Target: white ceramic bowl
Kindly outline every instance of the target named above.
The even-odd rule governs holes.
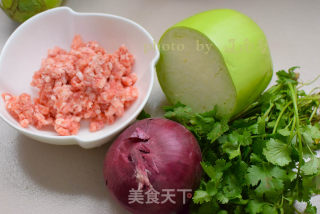
[[[38,130],[34,127],[22,128],[18,123],[6,110],[2,97],[0,103],[0,115],[3,120],[26,136],[42,142],[61,145],[67,145],[78,144],[84,148],[92,148],[101,145],[111,139],[133,121],[141,111],[146,103],[150,95],[154,79],[154,68],[159,56],[159,52],[152,37],[146,30],[136,23],[128,19],[114,15],[95,13],[81,13],[75,12],[67,7],[60,7],[46,11],[35,16],[28,20],[16,29],[5,44],[0,56],[0,94],[7,92],[18,95],[24,92],[29,93],[33,97],[37,96],[37,91],[29,85],[34,72],[40,68],[41,60],[47,56],[48,49],[58,46],[63,48],[69,50],[73,38],[75,34],[80,34],[85,41],[95,40],[109,52],[113,52],[118,49],[120,45],[125,44],[129,50],[134,55],[136,60],[134,70],[139,78],[136,85],[139,91],[139,97],[130,108],[126,110],[125,114],[112,125],[106,125],[104,129],[96,132],[90,132],[88,126],[88,122],[83,122],[78,134],[74,136],[59,136],[53,131]]]

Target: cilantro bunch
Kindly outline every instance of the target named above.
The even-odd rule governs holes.
[[[294,201],[304,201],[308,204],[305,213],[316,214],[317,210],[310,202],[312,195],[320,193],[316,180],[320,173],[320,160],[317,156],[317,152],[320,148],[320,131],[318,110],[320,99],[320,94],[314,93],[307,93],[301,89],[302,84],[298,82],[298,74],[294,72],[298,67],[293,67],[286,71],[282,70],[277,73],[277,83],[261,95],[257,101],[249,106],[245,112],[229,122],[227,118],[221,118],[216,114],[216,110],[204,113],[193,113],[190,108],[180,103],[173,106],[164,107],[166,112],[165,117],[180,123],[194,133],[201,147],[203,155],[202,165],[204,173],[200,187],[193,196],[192,212],[201,214],[212,213],[224,214],[231,213],[248,213],[253,214],[262,213],[271,214],[300,212],[294,208]]]

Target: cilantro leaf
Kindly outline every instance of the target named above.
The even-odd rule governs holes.
[[[214,166],[213,166],[204,162],[201,163],[201,165],[206,174],[213,180],[218,181],[222,178],[223,174],[223,171],[227,170],[231,165],[231,164],[229,161],[228,163],[223,159],[219,159],[217,160],[216,161]]]
[[[196,190],[194,193],[193,198],[193,202],[197,204],[202,204],[200,203],[208,202],[210,201],[210,197],[209,195],[206,191],[200,190]]]
[[[315,157],[317,156],[312,156],[310,160],[308,162],[304,163],[302,167],[301,166],[302,173],[303,171],[304,175],[310,175],[319,174],[320,172],[320,158]]]
[[[285,166],[289,164],[292,160],[290,156],[291,155],[291,151],[290,146],[278,140],[272,138],[266,143],[266,147],[263,151],[263,153],[268,161],[273,164],[276,165],[281,166]]]
[[[284,129],[279,129],[277,132],[281,135],[287,137],[288,135],[289,137],[291,133],[288,128],[282,128]]]
[[[216,122],[213,126],[211,130],[207,135],[208,141],[209,139],[212,143],[213,142],[224,133],[229,130],[229,126],[227,125],[227,121],[225,120],[220,121],[222,122]]]
[[[302,136],[305,142],[310,146],[316,142],[314,141],[320,139],[320,132],[319,128],[318,128],[315,126],[313,126],[309,124],[309,125],[306,126],[301,128],[302,132]]]
[[[231,166],[232,174],[234,174],[237,178],[237,182],[239,186],[245,186],[246,184],[246,179],[247,175],[248,165],[247,163],[241,160],[237,160],[239,161],[233,163],[232,168]]]
[[[244,131],[238,130],[239,131],[234,131],[231,133],[227,135],[222,136],[218,141],[222,146],[222,150],[229,155],[229,159],[233,159],[239,156],[241,152],[240,150],[240,146],[247,146],[252,144],[252,140],[249,132],[248,131]]]
[[[143,120],[144,119],[149,118],[152,116],[146,112],[144,111],[146,110],[142,110],[140,114],[138,115],[137,120]]]
[[[214,167],[211,165],[204,162],[201,162],[201,165],[205,173],[212,179],[218,179],[216,175],[217,173],[217,171],[215,171]],[[220,177],[219,180],[222,176],[222,175],[218,176]]]
[[[173,120],[180,123],[184,125],[187,125],[192,115],[192,109],[183,104],[182,104],[179,102],[173,106],[164,106],[163,108],[165,111],[166,112],[164,116],[169,119]]]
[[[246,212],[250,214],[257,214],[262,212],[263,211],[263,207],[267,204],[266,203],[255,200],[250,200],[246,208]]]
[[[247,179],[249,184],[255,187],[256,185],[255,191],[257,195],[261,197],[265,194],[269,196],[272,196],[273,194],[277,195],[278,193],[283,191],[284,183],[284,179],[286,176],[286,172],[282,169],[276,166],[272,167],[261,167],[254,165],[248,169]]]
[[[305,213],[308,214],[317,214],[317,208],[311,204],[312,203],[308,201],[307,204],[307,208],[306,206]]]
[[[213,196],[217,194],[218,190],[219,183],[215,182],[217,181],[212,180],[207,183],[206,184],[206,189],[207,193],[211,196]]]
[[[214,201],[212,201],[208,202],[202,203],[200,207],[197,208],[199,209],[194,209],[194,206],[193,208],[192,206],[193,210],[191,210],[191,214],[209,214],[216,213],[220,208],[218,204]]]
[[[263,210],[262,214],[278,214],[277,208],[273,206],[267,205],[266,204],[263,208]]]
[[[287,73],[285,70],[281,70],[276,73],[278,78],[277,82],[281,84],[282,83],[288,83],[297,84],[297,80],[298,76],[297,75],[294,71],[298,68],[300,67],[296,66],[295,67],[291,67]]]
[[[220,138],[219,137],[219,142],[222,146],[222,148],[223,152],[227,153],[229,157],[230,160],[235,158],[240,155],[240,145],[237,139],[234,135],[230,134],[228,135],[226,135]]]
[[[240,199],[242,198],[241,194],[242,192],[241,184],[238,179],[236,175],[230,171],[224,176],[223,183],[222,187],[223,185],[222,191],[220,191],[217,195],[217,199],[223,203],[230,201],[228,200],[236,199]],[[220,200],[219,198],[220,195]]]

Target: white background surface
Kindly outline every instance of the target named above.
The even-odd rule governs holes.
[[[0,120],[0,213],[9,214],[75,214],[122,214],[126,213],[109,195],[105,188],[102,171],[104,155],[107,150],[108,145],[92,150],[85,150],[75,146],[53,146],[33,141],[19,134]],[[238,10],[246,14],[258,23],[265,32],[269,42],[275,71],[281,69],[286,69],[295,65],[302,66],[301,75],[303,80],[310,80],[320,74],[320,0],[284,0],[280,1],[272,0],[245,0],[241,1],[237,0],[96,0],[92,1],[84,0],[67,0],[66,5],[79,12],[104,12],[127,17],[137,22],[146,28],[153,36],[157,42],[163,33],[168,27],[189,16],[202,11],[219,8],[229,8]],[[0,50],[17,25],[0,10]],[[159,107],[166,103],[158,84],[156,81],[151,97],[146,109],[154,115],[160,115]],[[312,201],[320,207],[320,196]]]

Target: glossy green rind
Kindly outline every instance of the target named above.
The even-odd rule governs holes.
[[[174,93],[176,85],[166,83],[170,80],[171,76],[176,76],[175,72],[180,73],[181,77],[185,75],[190,75],[189,69],[178,61],[174,68],[171,64],[174,63],[167,55],[180,59],[183,52],[174,51],[162,48],[172,41],[177,42],[179,37],[183,38],[193,36],[197,44],[194,48],[195,53],[191,53],[192,57],[197,57],[200,53],[207,59],[208,66],[212,66],[211,60],[216,60],[205,55],[207,49],[209,54],[209,52],[219,52],[219,54],[215,54],[216,58],[222,57],[222,60],[218,59],[217,62],[223,70],[225,66],[232,83],[229,85],[228,81],[225,81],[230,91],[225,93],[230,97],[231,102],[233,106],[224,110],[221,103],[216,103],[221,110],[221,114],[233,116],[241,112],[252,102],[256,99],[267,86],[271,80],[273,71],[270,53],[265,35],[258,25],[248,17],[236,11],[228,9],[220,9],[216,10],[212,10],[197,14],[182,21],[167,30],[160,40],[159,44],[161,56],[157,66],[157,73],[160,84],[169,101],[173,103],[177,102],[182,97],[189,102],[184,104],[203,105],[206,107],[201,109],[196,109],[196,111],[204,111],[213,108],[213,103],[200,98],[203,94],[193,95],[188,98],[188,93],[175,97]],[[195,81],[192,85],[188,84],[189,92],[193,88],[205,87],[209,86],[201,83],[200,84]],[[192,66],[200,66],[195,62],[189,66],[190,70],[196,71]],[[221,93],[221,91],[213,89],[209,87],[212,93]],[[209,48],[200,50],[200,44]],[[235,90],[235,100],[232,101],[233,90]],[[183,43],[186,47],[190,46],[190,37],[187,44]],[[188,29],[194,33],[186,33],[185,29]],[[180,63],[185,70],[179,69]],[[219,72],[213,69],[212,72],[216,73]],[[177,36],[171,35],[173,31]],[[194,36],[195,31],[199,36]],[[207,76],[213,80],[213,76]],[[197,71],[200,75],[202,71]],[[183,82],[178,83],[183,85]],[[179,34],[182,29],[183,32]]]

